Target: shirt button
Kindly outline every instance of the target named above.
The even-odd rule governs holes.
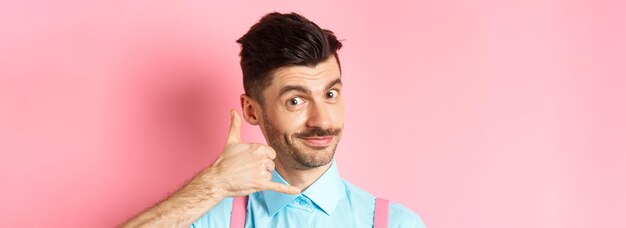
[[[307,204],[307,202],[303,200],[300,200],[299,203],[301,206],[306,206]]]

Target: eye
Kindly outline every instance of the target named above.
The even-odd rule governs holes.
[[[298,97],[295,97],[290,99],[286,103],[290,106],[297,106],[303,103],[304,102],[302,98]]]
[[[326,93],[326,97],[330,99],[337,97],[338,93],[338,91],[334,89],[332,90],[331,90]]]

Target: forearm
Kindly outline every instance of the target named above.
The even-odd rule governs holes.
[[[222,189],[219,181],[214,173],[210,169],[206,169],[199,174],[183,187],[167,198],[126,223],[121,227],[187,227],[212,208],[223,199],[226,195]]]
[[[301,190],[295,187],[271,181],[271,173],[275,166],[273,161],[276,157],[276,153],[273,148],[262,144],[248,144],[240,141],[240,130],[241,124],[238,113],[231,111],[231,129],[225,146],[222,153],[213,165],[196,175],[189,183],[166,199],[126,223],[122,227],[187,227],[210,210],[225,197],[245,196],[259,191],[270,190],[287,194],[300,194]]]

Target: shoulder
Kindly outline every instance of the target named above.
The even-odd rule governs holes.
[[[347,181],[343,180],[345,188],[346,196],[351,208],[358,208],[362,211],[371,213],[373,214],[375,203],[376,197],[364,190],[352,184]]]
[[[395,202],[391,202],[389,212],[389,227],[393,228],[397,227],[406,228],[404,227],[415,228],[425,228],[425,225],[419,215],[410,209],[400,204]],[[375,206],[376,195],[375,196],[356,186],[344,180],[343,180],[346,190],[347,196],[349,199],[350,204],[352,204],[353,208],[361,208],[373,214]]]
[[[232,209],[233,197],[229,197],[225,198],[218,203],[210,210],[205,214],[193,223],[190,227],[196,228],[205,227],[229,227],[230,215]]]
[[[352,197],[356,199],[372,202],[374,202],[376,198],[375,196],[360,188],[352,184],[345,180],[343,180],[344,186],[345,186],[348,197]]]
[[[390,206],[389,213],[389,227],[393,228],[398,227],[424,228],[426,227],[419,215],[410,209],[398,203],[392,202]]]

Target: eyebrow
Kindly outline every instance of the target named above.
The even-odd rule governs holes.
[[[298,91],[304,93],[310,94],[311,92],[309,89],[302,86],[296,85],[288,85],[283,87],[282,87],[279,92],[279,97],[283,96],[283,94],[284,94],[291,91]],[[342,84],[342,82],[340,78],[336,79],[326,85],[324,91],[328,90],[334,86],[338,84]]]

